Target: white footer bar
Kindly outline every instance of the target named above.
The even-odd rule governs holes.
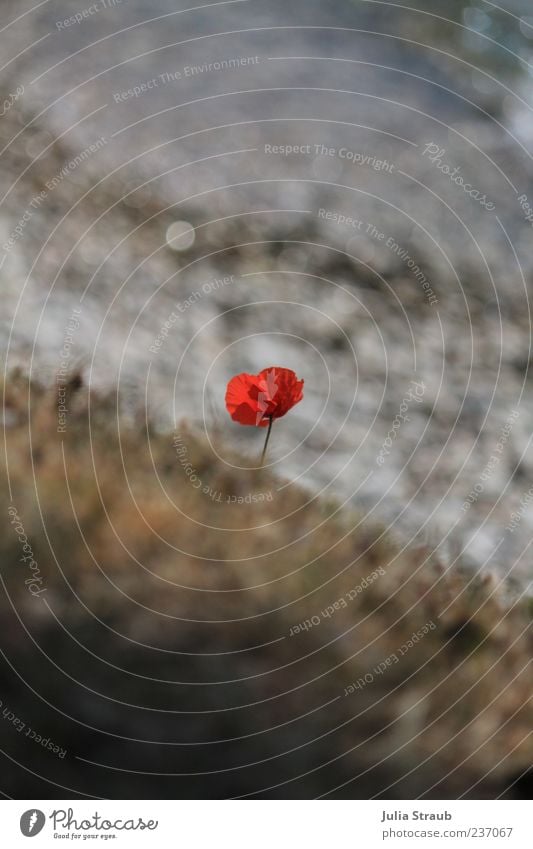
[[[0,802],[0,823],[1,845],[7,847],[32,846],[36,848],[72,844],[100,846],[204,849],[288,849],[295,846],[307,849],[395,847],[429,848],[484,846],[523,849],[531,844],[531,804],[526,801],[434,801],[430,802],[380,801],[161,801],[154,800],[126,801],[6,801]]]

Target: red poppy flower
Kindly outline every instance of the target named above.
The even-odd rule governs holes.
[[[304,381],[298,379],[294,371],[286,368],[274,366],[263,370],[257,375],[244,373],[234,376],[228,383],[225,400],[227,409],[233,420],[241,424],[262,427],[268,426],[274,419],[282,417],[296,404],[302,400]]]

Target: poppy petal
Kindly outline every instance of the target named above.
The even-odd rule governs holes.
[[[281,367],[273,366],[262,370],[257,376],[245,373],[234,376],[228,383],[225,400],[227,409],[233,420],[241,424],[266,427],[271,419],[279,418],[285,415],[295,404],[302,400],[304,381],[298,379],[294,371]]]

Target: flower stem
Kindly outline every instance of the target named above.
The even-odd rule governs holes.
[[[269,423],[265,441],[262,454],[261,459],[260,465],[263,466],[265,459],[268,446],[272,429],[273,421],[273,417],[269,415]]]

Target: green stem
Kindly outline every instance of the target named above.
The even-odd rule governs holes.
[[[269,442],[272,429],[273,421],[273,417],[269,415],[269,423],[265,441],[263,451],[261,456],[261,460],[260,465],[263,466],[264,464],[266,454]]]

